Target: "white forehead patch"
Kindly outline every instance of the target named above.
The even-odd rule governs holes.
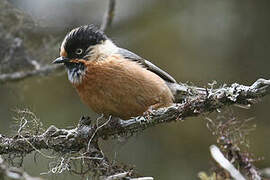
[[[60,56],[66,56],[66,52],[64,48],[64,46],[66,42],[67,37],[65,37],[61,45],[60,50]]]

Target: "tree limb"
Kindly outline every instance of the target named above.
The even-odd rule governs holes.
[[[96,124],[91,125],[89,118],[82,118],[77,127],[69,130],[65,129],[59,129],[53,126],[49,127],[45,132],[39,135],[27,136],[28,135],[22,136],[8,137],[0,134],[0,154],[17,153],[27,154],[35,150],[46,149],[51,149],[58,152],[65,152],[78,151],[83,148],[87,147],[88,142],[94,133],[95,138],[98,139],[99,137],[104,138],[112,137],[118,135],[125,135],[134,133],[162,123],[168,123],[172,121],[181,120],[188,117],[196,116],[219,109],[227,105],[237,104],[246,105],[255,103],[259,98],[269,94],[270,92],[270,80],[258,79],[253,85],[249,86],[240,85],[235,83],[230,86],[223,87],[216,89],[205,89],[205,91],[197,91],[196,95],[192,96],[184,102],[172,105],[172,106],[154,111],[146,115],[133,118],[129,120],[120,120],[114,118],[103,126]],[[193,89],[194,94],[196,87],[190,87],[186,85],[186,93],[190,93],[190,89]],[[98,131],[95,130],[99,127]]]
[[[85,173],[92,171],[100,177],[107,177],[128,172],[129,177],[139,177],[131,169],[121,168],[110,163],[103,153],[98,144],[99,138],[108,139],[106,138],[130,135],[156,125],[184,119],[188,117],[197,116],[206,113],[214,111],[227,105],[237,104],[244,105],[249,105],[253,104],[260,98],[266,95],[270,94],[270,80],[258,79],[255,83],[250,86],[246,86],[235,83],[230,86],[225,86],[218,88],[203,89],[203,88],[189,86],[184,84],[179,84],[180,87],[177,93],[182,95],[184,99],[182,103],[178,103],[166,108],[162,108],[151,112],[144,115],[127,120],[118,119],[113,117],[103,121],[99,118],[95,121],[91,121],[90,118],[82,118],[74,129],[59,129],[54,126],[50,126],[46,131],[35,134],[28,133],[22,133],[26,123],[29,122],[25,118],[16,136],[10,137],[0,134],[0,154],[6,154],[25,155],[35,151],[43,154],[40,150],[44,149],[48,150],[52,150],[61,154],[72,154],[77,153],[81,154],[83,151],[83,156],[77,157],[61,158],[60,165],[52,169],[50,172],[55,172],[55,169],[62,171],[67,169],[68,165],[72,159],[82,159],[89,169]]]

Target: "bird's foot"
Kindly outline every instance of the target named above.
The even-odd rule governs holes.
[[[146,119],[150,119],[151,115],[153,114],[154,108],[155,107],[151,106],[143,113],[143,115],[145,118]]]
[[[87,126],[91,125],[91,118],[88,116],[81,116],[80,121],[79,119],[78,127],[85,125],[87,125]]]

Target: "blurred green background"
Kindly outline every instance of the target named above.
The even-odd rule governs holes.
[[[180,82],[191,82],[196,85],[205,87],[215,79],[219,84],[236,82],[249,85],[259,78],[270,78],[270,53],[270,0],[264,0],[257,1],[251,0],[148,0],[117,0],[115,16],[112,27],[107,29],[107,34],[118,45],[126,48],[151,61],[168,72]],[[198,171],[207,171],[211,165],[210,160],[209,146],[215,143],[215,139],[206,127],[205,116],[215,117],[217,113],[188,119],[183,122],[171,123],[148,129],[122,143],[115,141],[102,143],[105,153],[109,154],[111,159],[116,159],[121,162],[133,165],[142,175],[155,177],[157,179],[196,179]],[[14,109],[28,108],[37,114],[46,128],[52,124],[60,128],[74,127],[81,115],[97,116],[83,104],[67,79],[67,75],[64,73],[59,76],[42,77],[28,79],[18,83],[11,83],[0,86],[0,130],[1,134],[14,134]],[[12,3],[35,18],[37,22],[61,34],[60,40],[72,27],[93,23],[99,25],[102,21],[104,12],[107,7],[107,0],[76,0],[41,0],[37,1],[27,0],[22,1],[12,0]],[[233,107],[234,115],[243,120],[255,116],[253,123],[257,124],[257,129],[250,134],[251,150],[259,157],[265,158],[256,164],[258,168],[270,167],[270,144],[268,138],[270,134],[269,110],[270,102],[270,97],[265,97],[257,104],[253,106],[248,110]],[[39,175],[39,173],[48,171],[48,161],[40,156],[37,163],[33,163],[33,156],[27,156],[24,167],[32,175]],[[62,175],[44,176],[49,179],[74,179],[78,178],[67,173]],[[55,54],[45,55],[48,64],[59,54],[55,50]]]

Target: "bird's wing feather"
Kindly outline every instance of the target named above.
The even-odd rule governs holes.
[[[142,58],[134,53],[122,48],[119,48],[118,53],[122,55],[124,57],[128,59],[136,62],[142,65],[147,69],[152,72],[156,74],[166,81],[173,83],[176,83],[176,80],[166,72],[161,69],[152,63]]]

